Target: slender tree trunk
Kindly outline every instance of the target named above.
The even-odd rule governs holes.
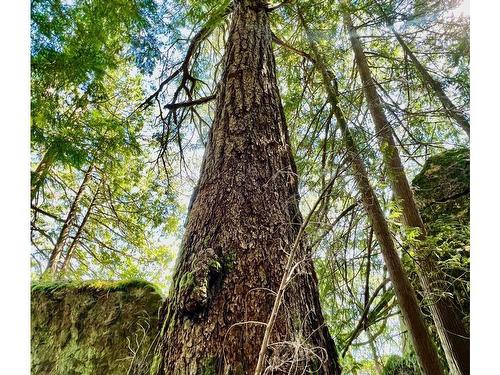
[[[402,207],[405,224],[411,228],[418,228],[420,232],[419,241],[426,241],[426,230],[404,170],[392,133],[392,128],[386,116],[372,76],[360,41],[349,14],[344,11],[344,19],[355,55],[355,59],[362,82],[364,92],[377,133],[377,137],[381,151],[384,156],[384,164],[393,190]],[[418,259],[417,264],[417,270],[424,293],[430,303],[429,307],[452,374],[462,375],[469,374],[470,361],[469,344],[467,332],[461,320],[452,298],[445,296],[440,296],[446,289],[434,253],[424,246],[417,246]]]
[[[370,328],[368,328],[364,331],[367,333],[369,347],[372,354],[372,357],[374,361],[377,374],[382,375],[383,373],[383,365],[377,352],[377,349],[374,341],[375,339],[371,333]]]
[[[91,178],[91,173],[94,167],[92,164],[84,174],[84,177],[75,197],[71,205],[67,216],[62,227],[55,245],[50,256],[46,269],[44,273],[53,275],[57,273],[59,261],[61,257],[63,249],[68,238],[70,230],[76,217],[80,202],[87,186]]]
[[[448,97],[445,92],[440,82],[433,78],[412,51],[403,39],[400,34],[396,32],[393,26],[391,24],[390,28],[401,46],[414,65],[423,83],[432,89],[440,101],[448,116],[454,120],[467,134],[470,138],[470,125],[469,121],[461,111],[456,108],[456,107]]]
[[[263,1],[235,0],[224,60],[224,68],[217,96],[215,119],[205,152],[198,189],[193,201],[174,275],[172,288],[164,306],[162,317],[159,374],[189,375],[206,374],[253,374],[264,332],[292,245],[298,233],[302,220],[298,207],[298,188],[296,171],[277,85],[269,19]],[[339,374],[336,350],[324,322],[320,307],[317,281],[306,240],[301,240],[297,256],[299,268],[287,288],[273,331],[266,357],[266,367],[271,366],[276,374],[306,370],[319,374]]]
[[[353,366],[353,368],[352,368],[350,373],[348,374],[354,375],[358,375],[358,372],[357,368]],[[352,353],[351,348],[349,348],[348,352],[351,357],[354,357]]]
[[[93,196],[92,201],[91,201],[87,210],[80,224],[73,240],[67,250],[66,255],[60,268],[59,273],[62,274],[66,272],[68,266],[70,261],[73,256],[74,251],[79,241],[87,222],[90,217],[97,197],[100,189],[100,184]]]
[[[372,239],[373,241],[373,228],[370,228],[369,234],[367,240],[367,256],[366,277],[364,299],[364,308],[366,309],[369,304],[370,294],[369,286],[371,267]],[[374,342],[375,338],[371,333],[370,328],[368,325],[365,329],[368,339],[368,343],[370,348],[377,372],[380,375],[382,375],[383,371],[383,367],[377,352],[377,349]]]
[[[336,87],[332,82],[334,79],[326,68],[313,37],[306,24],[300,12],[299,17],[306,34],[316,65],[322,77],[329,101],[332,107],[344,140],[356,183],[361,194],[364,208],[373,227],[375,236],[379,244],[395,291],[399,306],[407,324],[416,352],[425,375],[442,375],[443,371],[439,362],[437,351],[430,337],[417,301],[415,293],[404,270],[393,241],[391,233],[377,197],[369,181],[365,165],[359,154],[358,148],[351,134],[344,116],[338,104],[338,93]]]
[[[33,201],[44,182],[47,175],[54,161],[55,154],[52,148],[49,148],[45,153],[42,159],[35,170],[31,175],[31,201]]]

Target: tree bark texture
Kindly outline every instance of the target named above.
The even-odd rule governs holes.
[[[286,261],[302,222],[298,206],[297,176],[276,80],[269,19],[263,1],[234,1],[231,25],[224,58],[224,69],[217,94],[216,113],[205,153],[197,192],[194,197],[173,279],[173,285],[162,312],[159,374],[187,375],[208,374],[253,374],[264,332],[285,267]],[[287,288],[278,315],[266,357],[266,367],[276,373],[301,373],[305,369],[316,374],[339,374],[336,350],[324,322],[320,307],[317,281],[306,240],[302,240],[297,255],[298,266]]]
[[[392,127],[386,116],[365,56],[362,45],[348,13],[344,11],[344,20],[355,56],[356,64],[362,81],[363,89],[375,127],[379,146],[384,157],[384,166],[389,178],[393,192],[401,205],[405,224],[411,228],[418,228],[420,232],[419,241],[426,241],[426,229],[417,206],[413,193],[406,176],[392,132]],[[467,332],[461,320],[452,298],[442,294],[446,291],[446,286],[443,282],[443,278],[437,264],[435,253],[423,246],[416,246],[417,260],[417,271],[424,293],[428,300],[430,310],[444,351],[452,374],[462,375],[469,374],[470,360],[469,341]]]
[[[372,225],[375,236],[378,242],[393,285],[398,303],[405,320],[424,374],[429,375],[439,375],[443,373],[438,357],[436,348],[431,339],[421,313],[415,293],[405,272],[393,241],[388,225],[377,197],[369,180],[367,171],[363,161],[360,156],[358,148],[349,130],[346,119],[338,104],[338,93],[336,87],[332,82],[334,78],[327,70],[320,53],[314,41],[314,37],[309,30],[303,17],[299,11],[299,17],[304,28],[315,60],[315,64],[321,75],[329,101],[332,107],[340,129],[343,136],[347,151],[347,155],[351,164],[354,179],[361,194],[363,206]]]

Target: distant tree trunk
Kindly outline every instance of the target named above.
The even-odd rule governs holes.
[[[297,177],[282,106],[277,85],[269,19],[263,1],[235,0],[230,30],[224,58],[224,69],[217,95],[215,120],[207,144],[198,187],[190,212],[170,292],[162,313],[159,374],[253,374],[265,328],[284,270],[287,258],[302,222],[299,210]],[[286,373],[290,370],[301,373],[304,368],[317,374],[339,374],[336,350],[324,322],[320,307],[318,288],[309,248],[303,239],[296,260],[301,262],[288,287],[273,331],[265,365],[273,366],[275,374]]]
[[[74,251],[79,241],[87,222],[90,217],[96,200],[100,189],[100,184],[93,196],[92,200],[89,205],[85,214],[80,224],[73,240],[69,246],[62,264],[58,273],[62,274],[66,272],[74,253]]]
[[[348,157],[353,169],[353,175],[361,195],[364,208],[373,227],[374,233],[382,252],[395,292],[401,310],[406,322],[418,357],[423,370],[426,375],[442,375],[443,371],[439,362],[437,351],[430,337],[417,301],[415,293],[404,270],[393,241],[391,233],[377,197],[369,181],[365,165],[360,156],[358,148],[351,134],[344,116],[338,104],[338,91],[333,83],[334,77],[328,72],[317,47],[314,41],[314,37],[308,29],[301,13],[299,11],[299,18],[306,32],[311,51],[315,60],[315,64],[321,74],[329,102],[332,107],[345,142]]]
[[[38,192],[43,184],[48,173],[54,161],[55,153],[53,148],[49,148],[45,153],[37,167],[34,172],[31,173],[31,202],[36,198]]]
[[[417,58],[415,55],[403,39],[400,34],[396,32],[393,26],[391,24],[390,28],[401,46],[414,65],[423,83],[433,90],[440,101],[448,116],[456,122],[467,134],[470,138],[470,125],[469,121],[461,111],[456,108],[456,107],[448,97],[445,92],[440,82],[433,78],[428,71]]]
[[[67,216],[64,222],[55,245],[50,257],[44,274],[49,274],[54,275],[58,270],[58,266],[63,250],[79,208],[79,204],[82,198],[86,188],[91,178],[91,174],[95,166],[91,165],[84,174],[84,177],[75,197],[71,205]]]
[[[420,232],[419,240],[426,241],[426,230],[404,170],[392,133],[392,128],[384,112],[381,99],[378,94],[360,41],[349,14],[344,11],[344,19],[355,56],[356,63],[363,85],[363,89],[375,127],[380,148],[384,158],[384,164],[393,190],[402,207],[405,224],[411,228],[418,228]],[[452,298],[445,296],[440,296],[446,290],[446,286],[443,282],[443,276],[440,272],[436,261],[435,254],[424,246],[420,246],[416,249],[418,254],[417,265],[417,270],[424,293],[430,303],[429,307],[452,374],[463,375],[469,374],[470,360],[469,343],[467,332],[461,320]]]
[[[374,340],[375,342],[375,338],[371,333],[370,328],[367,328],[365,331],[367,335],[368,339],[368,344],[370,348],[370,349],[377,373],[377,374],[382,375],[383,373],[383,365],[377,352],[377,350]]]
[[[369,304],[370,295],[369,280],[370,282],[371,262],[372,246],[373,236],[373,228],[370,228],[369,234],[367,240],[367,252],[366,259],[367,257],[366,276],[365,288],[364,299],[364,308],[366,309]],[[375,343],[375,337],[371,334],[370,327],[366,325],[365,331],[367,335],[368,339],[368,344],[374,361],[377,374],[382,375],[383,371],[383,365],[379,357]]]

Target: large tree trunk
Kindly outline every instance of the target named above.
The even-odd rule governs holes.
[[[434,79],[412,51],[403,39],[400,34],[396,32],[393,26],[390,26],[393,33],[401,46],[414,65],[421,78],[422,82],[430,88],[436,95],[440,101],[448,116],[454,120],[467,134],[470,138],[470,125],[469,121],[462,112],[458,110],[446,94],[441,84],[435,79]]]
[[[354,51],[356,64],[363,84],[363,89],[375,127],[380,148],[384,156],[384,165],[394,192],[402,207],[405,224],[411,228],[418,228],[420,232],[419,241],[426,241],[426,230],[404,170],[392,133],[392,128],[386,116],[366,59],[362,46],[349,14],[344,11],[344,19],[351,43]],[[468,334],[452,299],[442,294],[446,291],[446,286],[443,282],[443,277],[437,265],[435,254],[424,246],[417,246],[417,272],[425,295],[429,301],[429,307],[444,351],[452,374],[462,375],[469,374],[470,358]]]
[[[44,274],[49,274],[54,275],[58,270],[59,261],[63,250],[76,217],[80,202],[87,186],[90,181],[92,172],[94,167],[92,164],[84,174],[84,177],[70,208],[62,227],[55,245],[52,251]]]
[[[417,301],[415,293],[404,270],[393,241],[391,233],[377,197],[372,187],[363,161],[360,156],[358,148],[351,134],[344,116],[338,104],[338,91],[332,82],[334,78],[327,70],[314,40],[314,36],[310,31],[300,11],[299,17],[304,28],[317,67],[321,75],[327,94],[329,103],[332,107],[339,126],[343,136],[347,151],[347,155],[352,166],[353,175],[361,195],[364,208],[373,227],[374,233],[379,245],[392,282],[401,312],[407,324],[413,344],[423,371],[427,375],[438,375],[443,374],[439,361],[436,349],[430,337]]]
[[[206,149],[196,196],[193,200],[173,280],[173,285],[164,307],[162,320],[159,374],[253,374],[264,332],[286,262],[302,221],[298,206],[297,175],[290,147],[284,115],[277,86],[268,15],[262,1],[241,1],[234,1],[232,20],[224,58],[224,69],[217,95],[216,114]],[[276,374],[289,372],[300,374],[305,367],[316,374],[339,374],[334,344],[324,323],[320,307],[317,282],[306,241],[301,241],[297,259],[302,262],[285,292],[284,301],[275,324],[266,358],[266,366],[273,366]]]

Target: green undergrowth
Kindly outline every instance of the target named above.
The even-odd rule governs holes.
[[[403,357],[395,355],[393,355],[388,357],[388,358],[383,369],[383,375],[420,375],[421,373],[416,362],[412,359],[407,357]]]

